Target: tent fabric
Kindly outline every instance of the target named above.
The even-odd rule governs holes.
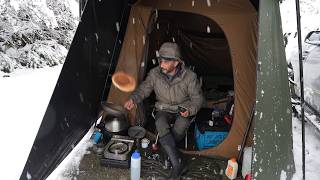
[[[126,73],[134,78],[137,83],[141,82],[141,78],[139,76],[143,71],[145,67],[145,62],[141,60],[143,59],[146,41],[147,27],[151,13],[151,8],[150,8],[136,6],[131,9],[130,16],[128,21],[127,28],[124,40],[121,51],[119,56],[118,63],[116,67],[115,72],[121,71]],[[123,105],[126,100],[128,100],[130,93],[126,92],[123,92],[112,85],[108,94],[107,101]],[[132,126],[135,122],[134,118],[136,115],[136,110],[132,110],[129,114],[129,118]]]
[[[161,11],[183,12],[197,14],[209,18],[219,26],[225,34],[230,50],[234,83],[235,97],[234,120],[228,136],[221,144],[216,147],[201,151],[190,152],[206,156],[215,155],[226,157],[236,157],[238,154],[238,147],[241,143],[248,122],[250,118],[250,112],[255,102],[256,90],[256,63],[257,41],[257,13],[248,0],[223,0],[207,3],[211,1],[199,1],[183,0],[179,1],[163,0],[141,0],[135,4],[132,8],[125,37],[116,69],[116,72],[120,70],[132,75],[140,83],[139,76],[146,62],[151,60],[145,58],[146,48],[146,41],[148,37],[148,33],[147,29],[151,20],[152,14],[155,14],[155,19]],[[121,92],[112,86],[109,92],[108,100],[116,103],[123,104],[130,94]],[[251,132],[248,139],[252,140],[252,134]],[[148,49],[150,53],[157,49]],[[204,27],[202,31],[207,31]]]
[[[252,171],[256,172],[252,178],[261,180],[278,179],[292,179],[293,173],[295,171],[293,155],[292,125],[291,98],[289,92],[288,74],[283,37],[281,26],[281,19],[279,5],[279,1],[261,1],[260,7],[258,57],[257,82],[256,111],[254,133],[254,141],[252,157]]]

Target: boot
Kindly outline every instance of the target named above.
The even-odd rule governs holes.
[[[164,136],[159,138],[159,140],[161,144],[168,156],[171,162],[172,166],[172,168],[168,178],[170,180],[180,180],[182,173],[183,168],[182,166],[181,159],[178,152],[176,148],[176,145],[174,139],[170,133],[168,133],[168,134]]]

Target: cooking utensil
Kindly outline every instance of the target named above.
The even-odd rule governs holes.
[[[121,164],[121,162],[130,160],[129,159],[132,151],[133,150],[134,140],[133,140],[127,136],[114,135],[111,139],[104,147],[104,157],[103,159],[107,161],[110,160],[120,160],[118,161],[110,161],[108,162],[116,163],[118,164],[111,164],[113,165],[117,165]]]
[[[139,126],[132,126],[134,127],[130,127],[128,131],[128,135],[133,138],[138,139],[140,139],[144,137],[146,133],[146,131],[143,127]]]
[[[152,151],[154,152],[158,151],[159,148],[157,144],[159,136],[159,134],[158,132],[155,143],[152,144]]]
[[[117,142],[113,144],[109,147],[109,151],[112,153],[119,154],[123,154],[123,153],[128,151],[129,148],[128,145],[123,142]]]
[[[105,127],[109,132],[116,133],[121,132],[127,129],[128,129],[129,125],[128,121],[122,117],[117,117],[107,116],[105,119]]]
[[[107,116],[113,116],[117,117],[124,116],[124,117],[126,120],[128,116],[128,112],[123,106],[109,102],[103,101],[101,103],[101,107],[104,112],[105,112]]]
[[[114,133],[118,133],[127,130],[129,126],[128,118],[128,113],[126,109],[120,105],[107,102],[103,101],[102,103],[101,101],[101,107],[103,111],[103,120],[105,125],[105,129],[109,132]]]

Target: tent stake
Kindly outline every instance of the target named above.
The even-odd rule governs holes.
[[[297,21],[298,39],[299,57],[299,62],[300,80],[300,95],[301,105],[300,103],[301,109],[301,113],[302,131],[302,166],[303,176],[303,180],[305,180],[305,130],[304,111],[304,103],[305,105],[304,98],[304,91],[303,72],[302,51],[301,34],[301,23],[300,8],[300,4],[299,0],[296,0],[296,15]]]

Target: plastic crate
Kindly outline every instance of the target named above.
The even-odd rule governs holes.
[[[200,150],[207,149],[212,147],[216,147],[218,145],[227,137],[228,133],[228,131],[204,131],[204,133],[201,133],[197,125],[195,125],[195,137],[197,148]]]

